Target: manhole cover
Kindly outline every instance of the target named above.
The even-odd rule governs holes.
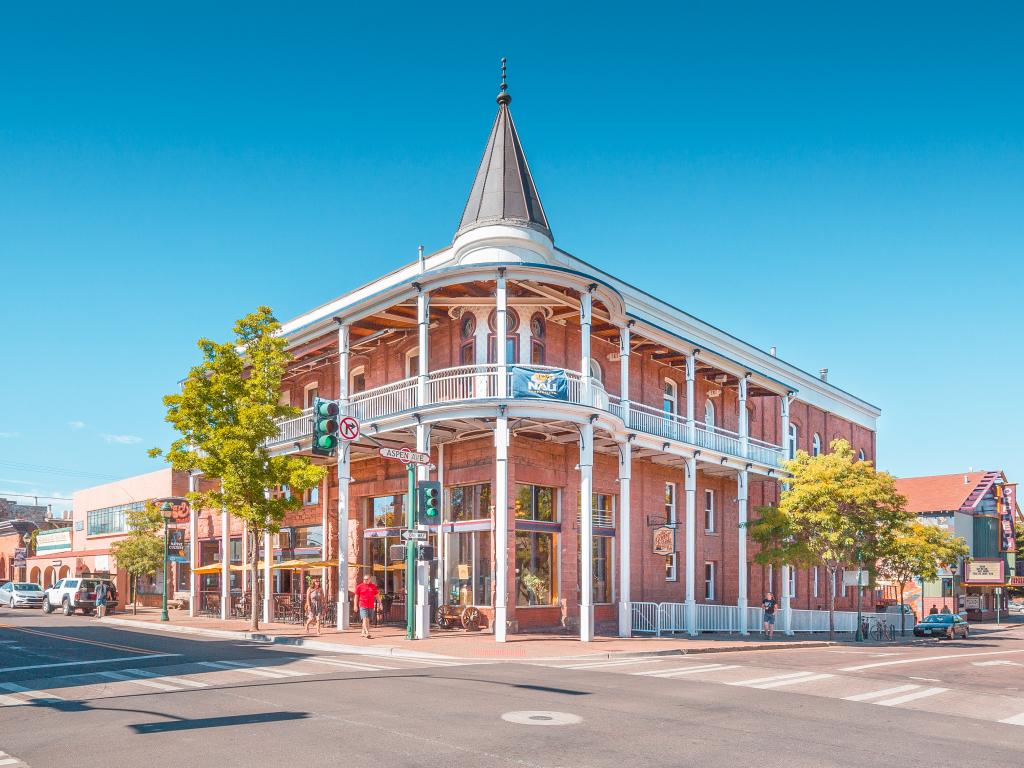
[[[502,719],[512,723],[532,725],[561,725],[576,724],[582,722],[582,718],[570,713],[550,711],[515,711],[502,714]]]

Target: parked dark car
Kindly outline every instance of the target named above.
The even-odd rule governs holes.
[[[914,626],[914,635],[921,637],[945,637],[953,640],[957,635],[967,639],[969,633],[969,624],[962,616],[955,614],[933,614],[927,616],[920,622]]]

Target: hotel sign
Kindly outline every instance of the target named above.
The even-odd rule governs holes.
[[[676,553],[675,531],[675,527],[663,526],[653,530],[653,554],[667,556]]]
[[[965,564],[964,583],[970,585],[1002,585],[1006,583],[1005,572],[1005,562],[1001,560],[973,560]]]
[[[51,531],[39,532],[36,537],[36,555],[44,555],[71,550],[72,546],[72,536],[70,528],[63,528]]]

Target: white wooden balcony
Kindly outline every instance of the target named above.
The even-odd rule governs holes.
[[[628,408],[618,397],[608,394],[596,379],[591,379],[587,388],[578,372],[542,366],[525,366],[533,370],[564,372],[566,379],[566,402],[606,411],[621,419],[626,429],[675,441],[727,455],[746,459],[772,467],[779,467],[783,456],[781,447],[753,438],[744,441],[738,433],[669,413],[648,405],[630,402]],[[505,373],[505,387],[499,387],[499,365],[490,364],[458,366],[430,372],[427,376],[423,403],[419,402],[420,382],[416,376],[351,395],[346,412],[363,423],[378,421],[430,406],[498,399],[504,390],[504,399],[526,401],[530,398],[514,398],[511,365]],[[281,420],[279,435],[268,443],[272,446],[297,442],[311,435],[311,409],[306,409],[298,416]]]

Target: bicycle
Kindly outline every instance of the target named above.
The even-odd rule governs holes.
[[[895,640],[895,627],[891,624],[887,624],[879,618],[875,618],[875,622],[872,631],[872,635],[876,641],[880,641],[884,639],[891,642]]]

